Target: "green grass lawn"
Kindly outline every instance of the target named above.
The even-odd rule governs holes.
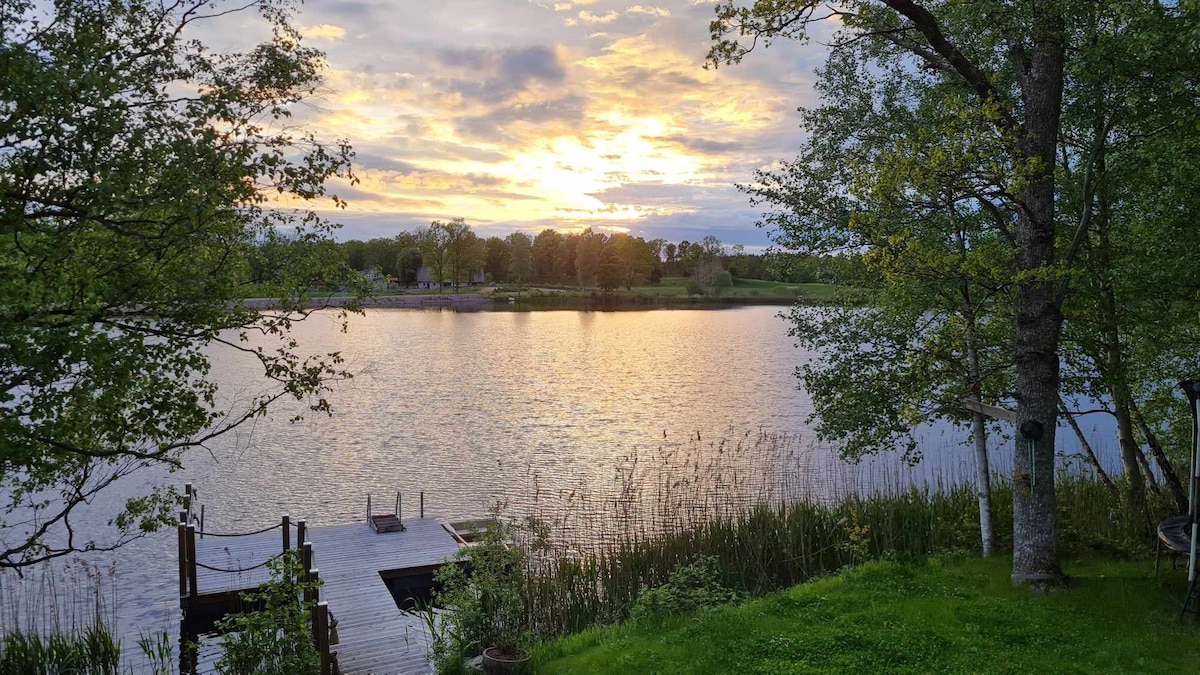
[[[1064,565],[1074,581],[1069,589],[1042,595],[1010,587],[1010,559],[996,558],[989,560],[936,560],[920,566],[876,562],[760,599],[657,625],[625,625],[583,633],[541,647],[535,654],[539,673],[1091,673],[1103,672],[1200,673],[1200,622],[1175,619],[1183,592],[1183,571],[1164,571],[1160,581],[1153,577],[1153,561],[1079,560]]]

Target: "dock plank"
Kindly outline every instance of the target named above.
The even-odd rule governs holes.
[[[323,581],[321,594],[338,621],[339,644],[334,647],[342,673],[423,673],[431,671],[426,657],[430,639],[421,618],[399,610],[381,575],[460,559],[460,546],[436,519],[404,519],[405,530],[378,534],[366,523],[308,528],[307,539],[313,544],[313,562]],[[281,532],[275,531],[238,538],[207,538],[196,540],[197,562],[220,569],[243,569],[260,564],[282,551]],[[202,595],[254,588],[270,578],[265,566],[237,574],[198,569],[198,590]]]

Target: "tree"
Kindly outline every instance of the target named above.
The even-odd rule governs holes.
[[[170,520],[177,495],[164,489],[128,499],[108,528],[75,529],[75,511],[142,466],[180,467],[185,452],[266,413],[273,402],[285,397],[305,401],[315,413],[329,410],[324,395],[330,379],[344,376],[337,353],[303,359],[288,328],[306,315],[311,289],[343,277],[339,248],[327,245],[333,226],[302,207],[316,199],[342,205],[323,185],[332,176],[350,177],[350,149],[344,143],[329,145],[287,126],[290,109],[319,86],[322,59],[290,25],[285,3],[257,2],[268,39],[247,51],[209,51],[189,36],[206,18],[242,5],[212,9],[209,0],[166,4],[142,0],[32,2],[16,0],[0,4],[0,244],[0,491],[0,567],[22,567],[80,550],[112,549]],[[225,350],[256,361],[275,388],[234,410],[216,408],[217,385],[208,377],[212,355]],[[276,241],[287,262],[249,284],[256,241]],[[260,312],[240,302],[247,292],[273,294],[279,308]],[[271,207],[278,194],[289,200],[287,211]]]
[[[597,264],[596,283],[606,294],[621,285],[626,279],[625,267],[622,261],[618,243],[614,241],[615,237],[610,237],[602,242]]]
[[[396,240],[392,238],[373,238],[365,243],[364,250],[364,269],[378,269],[383,275],[393,277],[398,275],[396,264],[396,256],[399,250]]]
[[[620,276],[619,285],[624,285],[628,291],[635,285],[642,285],[648,280],[655,266],[655,259],[651,244],[640,238],[635,238],[625,233],[618,233],[611,236],[606,244],[612,247],[617,256],[620,269]]]
[[[517,232],[512,234],[507,238],[511,253],[508,270],[508,278],[521,286],[528,282],[533,276],[533,246],[531,238],[525,233]]]
[[[1018,420],[1036,422],[1040,433],[1018,434],[1015,455],[1013,582],[1054,583],[1062,578],[1057,558],[1054,452],[1059,400],[1059,339],[1063,322],[1057,266],[1074,256],[1074,249],[1061,250],[1056,235],[1055,202],[1057,184],[1054,171],[1061,118],[1067,43],[1073,38],[1067,24],[1069,14],[1058,0],[1034,0],[1026,5],[996,5],[986,15],[972,6],[908,0],[854,0],[829,11],[824,3],[805,1],[785,3],[758,0],[750,7],[737,7],[732,1],[717,5],[709,65],[731,64],[742,60],[760,40],[806,39],[810,25],[834,13],[844,26],[834,44],[848,47],[861,39],[911,58],[904,70],[916,77],[922,67],[949,88],[944,100],[959,110],[964,119],[983,119],[1004,152],[997,158],[1010,178],[1005,194],[988,195],[987,202],[1012,223],[1009,236],[1015,252],[1014,347]],[[1003,80],[989,75],[1001,69],[1007,74]],[[956,104],[950,93],[970,105]]]
[[[1138,392],[1161,387],[1164,373],[1196,372],[1195,300],[1188,259],[1181,253],[1197,246],[1195,228],[1182,224],[1195,218],[1197,177],[1186,152],[1193,145],[1197,111],[1189,92],[1200,79],[1197,46],[1186,37],[1196,24],[1177,12],[1146,3],[1130,6],[1106,3],[1090,8],[1084,41],[1092,46],[1068,63],[1068,85],[1059,157],[1063,188],[1059,209],[1090,224],[1072,244],[1080,251],[1071,269],[1072,291],[1065,299],[1064,357],[1066,393],[1101,400],[1116,422],[1118,447],[1126,480],[1124,497],[1132,511],[1145,513],[1146,491],[1162,491],[1136,437],[1142,435],[1168,490],[1182,509],[1187,496],[1153,428],[1139,420]]]
[[[505,239],[493,236],[486,239],[485,244],[485,256],[484,267],[486,272],[497,282],[506,280],[510,263],[511,255],[510,243]]]
[[[446,223],[441,223],[439,227],[444,231],[445,245],[445,271],[452,282],[457,295],[460,284],[472,281],[472,276],[484,262],[486,251],[484,242],[472,231],[463,218],[456,218]]]
[[[450,224],[434,220],[429,227],[418,230],[417,237],[420,243],[420,250],[423,266],[429,268],[431,281],[440,288],[446,280],[451,279],[450,273],[449,252],[452,235]]]
[[[599,271],[600,256],[604,242],[604,237],[588,228],[579,236],[575,261],[575,266],[578,276],[578,282],[581,288],[594,287],[596,283],[596,277]]]
[[[408,286],[415,282],[417,273],[422,265],[422,258],[419,239],[412,233],[405,232],[398,235],[397,240],[398,249],[395,255],[395,267],[397,280],[404,286]]]
[[[538,233],[533,242],[532,258],[533,266],[533,276],[540,281],[547,282],[556,280],[557,261],[563,244],[563,236],[553,229],[547,228]]]

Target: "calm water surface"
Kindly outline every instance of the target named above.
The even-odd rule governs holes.
[[[922,430],[928,460],[914,470],[901,470],[892,456],[859,468],[848,468],[811,441],[809,396],[797,389],[794,369],[812,356],[794,348],[777,306],[715,310],[487,312],[472,313],[377,309],[351,318],[347,332],[333,313],[316,313],[293,331],[307,353],[341,352],[355,377],[331,391],[332,416],[312,415],[298,424],[287,419],[304,408],[291,403],[186,457],[186,470],[135,477],[130,485],[192,482],[199,490],[210,532],[256,529],[286,513],[316,525],[350,522],[363,518],[367,491],[389,503],[397,488],[406,491],[406,516],[415,515],[416,492],[425,491],[428,515],[455,517],[481,514],[501,495],[517,513],[529,508],[533,498],[552,506],[589,489],[599,502],[634,470],[644,477],[664,466],[683,471],[691,462],[718,467],[726,488],[745,478],[782,469],[806,483],[814,495],[890,481],[957,480],[971,475],[972,459],[963,437],[939,426]],[[136,543],[111,560],[120,630],[134,636],[143,631],[173,630],[177,617],[174,535],[169,533]],[[214,376],[221,385],[222,405],[234,410],[266,386],[250,359],[214,352]],[[790,434],[786,455],[765,470],[759,454],[729,450],[762,432]],[[94,524],[99,526],[123,496],[115,494],[98,504]],[[15,583],[8,582],[6,603],[16,603]]]

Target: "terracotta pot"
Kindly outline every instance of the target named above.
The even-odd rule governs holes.
[[[488,675],[508,675],[512,673],[519,673],[526,672],[526,666],[530,659],[530,654],[523,650],[518,649],[516,655],[509,655],[501,653],[497,647],[489,647],[482,653],[482,661],[483,671]]]

